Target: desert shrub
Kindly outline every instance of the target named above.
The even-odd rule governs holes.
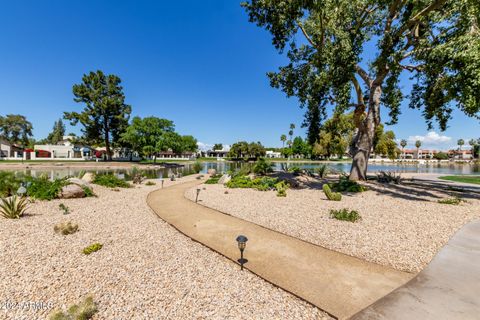
[[[278,182],[278,178],[262,177],[260,178],[256,178],[252,180],[251,181],[252,185],[251,188],[256,189],[260,191],[275,190],[275,186]]]
[[[133,184],[141,184],[145,178],[143,173],[139,170],[137,166],[133,166],[131,172],[130,171],[130,176],[132,180]]]
[[[295,175],[299,175],[302,171],[302,169],[300,167],[296,166],[291,166],[293,167],[288,168],[288,172],[293,173]]]
[[[394,172],[389,171],[385,172],[386,171],[380,171],[377,175],[377,181],[381,183],[391,183],[400,184],[401,182],[401,176],[399,173],[398,175]]]
[[[273,171],[273,164],[269,161],[268,161],[264,158],[259,158],[256,162],[253,168],[253,172],[258,175],[265,175]]]
[[[62,210],[64,215],[66,215],[70,213],[70,211],[69,206],[68,208],[65,204],[61,203],[59,205],[59,209]]]
[[[204,176],[202,175],[200,175],[196,177],[197,180],[201,180]]]
[[[93,191],[90,187],[83,185],[81,186],[80,186],[83,190],[85,194],[85,197],[94,197],[95,195]]]
[[[82,252],[86,255],[88,255],[99,250],[103,247],[103,245],[99,243],[95,243],[91,245],[84,248]]]
[[[461,198],[455,197],[450,198],[442,199],[438,200],[438,203],[442,204],[459,205],[463,200]]]
[[[357,211],[353,210],[344,209],[336,210],[332,209],[331,211],[330,209],[330,216],[338,220],[346,221],[355,222],[361,219],[360,215]]]
[[[70,306],[66,312],[59,310],[55,311],[49,315],[48,320],[87,320],[92,318],[94,314],[98,311],[97,307],[93,299],[93,297],[89,296],[83,301],[77,305],[77,304]]]
[[[69,184],[66,178],[60,179],[56,179],[52,181],[48,179],[47,175],[43,175],[37,178],[33,177],[27,177],[27,192],[28,196],[33,197],[37,199],[44,200],[50,200],[58,198],[61,191],[63,187]]]
[[[331,184],[330,186],[333,191],[338,192],[362,192],[367,190],[367,188],[359,184],[358,182],[354,181],[350,181],[347,176],[343,175],[339,177],[339,182]]]
[[[192,170],[196,173],[198,174],[203,168],[203,166],[201,162],[197,160],[197,162],[196,160],[192,166]]]
[[[67,235],[72,234],[78,231],[78,225],[71,222],[68,222],[64,223],[60,223],[54,226],[54,231],[55,233],[59,233],[63,235]]]
[[[275,189],[277,192],[277,197],[286,197],[287,195],[287,189],[289,188],[289,184],[285,181],[281,181],[275,184]]]
[[[94,178],[93,183],[99,185],[111,188],[118,188],[116,187],[125,188],[130,188],[131,186],[124,180],[119,178],[112,174],[104,174],[100,175],[96,175]]]
[[[2,198],[0,205],[0,213],[4,218],[11,219],[18,219],[23,216],[28,206],[28,200],[25,198],[17,198],[17,196],[12,196],[9,198]]]
[[[324,184],[323,186],[323,190],[328,200],[335,201],[341,201],[342,197],[341,193],[333,192],[328,184]]]
[[[0,197],[8,197],[16,194],[17,191],[20,186],[21,182],[19,178],[17,178],[13,172],[4,171],[0,171]]]
[[[324,165],[319,166],[316,170],[320,178],[324,178],[329,172],[329,168],[326,164],[322,164]]]
[[[223,175],[216,174],[214,175],[212,175],[209,179],[205,181],[205,184],[217,184],[220,179],[222,176]]]
[[[148,181],[144,184],[147,186],[152,186],[156,185],[156,183],[152,181]]]

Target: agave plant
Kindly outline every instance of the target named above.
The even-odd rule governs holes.
[[[0,213],[4,218],[13,219],[17,219],[24,215],[28,205],[28,201],[26,198],[22,198],[18,199],[17,196],[13,196],[9,198],[2,198],[0,205]]]

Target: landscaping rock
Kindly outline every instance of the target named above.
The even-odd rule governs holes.
[[[66,180],[72,184],[74,184],[80,186],[90,187],[90,183],[82,179],[74,178],[68,178],[70,179]]]
[[[227,174],[225,174],[218,180],[218,184],[224,184],[230,181],[231,180],[231,176]]]
[[[94,177],[93,173],[88,172],[83,175],[82,180],[86,181],[88,183],[92,183],[94,178]]]
[[[216,169],[210,168],[212,169],[208,169],[207,172],[209,175],[215,175],[217,173]]]
[[[79,198],[85,197],[85,193],[81,186],[80,186],[76,184],[70,184],[68,185],[63,187],[62,189],[59,197],[64,199]]]

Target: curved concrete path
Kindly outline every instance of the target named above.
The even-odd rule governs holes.
[[[235,262],[240,257],[235,240],[240,233],[245,235],[249,238],[244,257],[249,260],[245,267],[266,280],[300,297],[341,320],[348,318],[410,280],[414,275],[368,262],[314,245],[300,240],[265,228],[252,223],[197,204],[184,197],[184,192],[203,181],[196,181],[179,184],[152,192],[147,199],[149,206],[164,220],[189,237],[220,253]]]
[[[401,320],[419,319],[426,320],[467,320],[480,319],[480,220],[466,225],[456,233],[435,257],[429,265],[413,279],[405,285],[378,301],[352,318],[356,320],[378,319]]]

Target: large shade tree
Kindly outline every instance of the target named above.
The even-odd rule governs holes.
[[[4,139],[13,144],[18,144],[24,146],[28,145],[30,137],[32,137],[32,132],[33,128],[31,122],[28,121],[25,116],[16,114],[9,114],[4,117],[0,116],[0,137]]]
[[[83,75],[82,82],[73,86],[74,101],[85,104],[85,106],[82,112],[64,112],[65,119],[70,120],[71,124],[76,125],[79,121],[84,127],[83,132],[86,140],[98,144],[104,144],[106,148],[107,158],[111,161],[112,153],[111,146],[118,142],[122,134],[128,126],[128,122],[132,106],[125,104],[125,97],[121,83],[121,79],[115,75],[106,75],[100,70]]]
[[[414,82],[411,93],[410,106],[421,110],[429,128],[437,121],[442,130],[446,129],[448,121],[454,108],[458,108],[468,116],[480,118],[480,35],[479,22],[480,2],[476,0],[306,0],[252,0],[241,4],[248,12],[250,21],[266,29],[272,34],[274,46],[282,53],[287,46],[290,63],[275,73],[269,73],[272,86],[282,89],[289,96],[297,96],[302,106],[307,107],[306,120],[319,121],[326,116],[326,107],[333,102],[338,113],[354,109],[356,131],[350,152],[353,156],[350,180],[366,179],[367,166],[369,155],[373,148],[375,130],[381,122],[380,116],[382,107],[386,109],[390,119],[387,123],[396,123],[401,112],[401,103],[404,97],[400,89],[404,77],[400,77],[403,72],[410,72]],[[376,52],[369,53],[370,61],[361,61],[364,50],[376,45]],[[311,123],[312,128],[318,127],[317,123]]]
[[[173,121],[152,116],[144,118],[136,117],[132,119],[131,123],[122,135],[120,141],[130,147],[132,150],[144,155],[149,156],[160,150],[157,150],[157,143],[166,132],[174,132],[174,125]]]

